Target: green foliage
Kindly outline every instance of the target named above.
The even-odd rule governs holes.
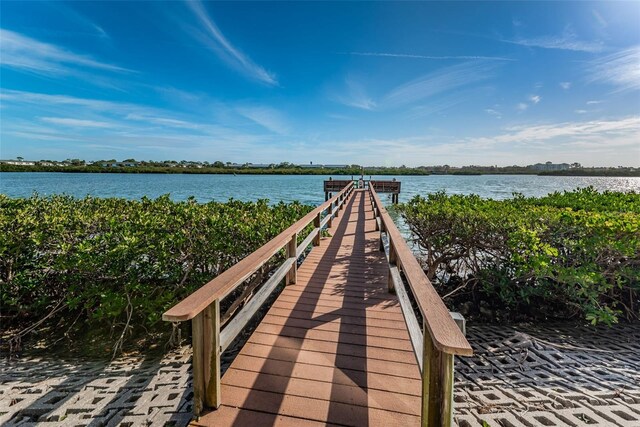
[[[171,201],[168,196],[137,201],[113,198],[103,199],[90,197],[79,199],[68,196],[37,197],[15,199],[0,195],[0,290],[1,304],[5,318],[40,319],[61,301],[67,307],[66,314],[77,313],[87,322],[98,325],[123,323],[129,315],[133,316],[131,322],[147,327],[155,325],[165,310],[258,248],[312,209],[298,203],[269,205],[268,201],[246,202],[231,200],[226,203],[213,202],[201,204],[192,199],[182,202]]]
[[[429,171],[423,168],[393,167],[370,167],[363,170],[360,166],[354,165],[342,168],[305,168],[285,162],[271,167],[225,166],[220,162],[216,162],[212,165],[203,165],[199,167],[187,164],[182,165],[175,162],[168,166],[169,162],[158,164],[141,163],[135,166],[104,167],[98,164],[91,165],[49,166],[39,165],[29,166],[0,163],[0,172],[53,172],[76,173],[120,173],[139,174],[143,173],[152,174],[226,174],[249,175],[335,175],[359,177],[362,172],[366,175],[430,175]]]
[[[621,315],[638,319],[640,302],[640,193],[597,192],[592,187],[569,192],[555,193],[542,198],[527,198],[517,194],[513,199],[501,201],[483,199],[478,196],[449,195],[438,193],[422,197],[418,196],[399,208],[425,257],[427,275],[445,289],[461,286],[465,291],[457,294],[457,302],[485,300],[494,311],[507,311],[535,317],[570,317],[579,315],[594,323],[615,323]]]

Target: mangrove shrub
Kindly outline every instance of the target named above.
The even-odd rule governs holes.
[[[476,195],[447,195],[442,192],[414,198],[399,208],[423,256],[426,273],[443,294],[450,294],[450,301],[484,313],[507,315],[516,318],[546,317],[565,318],[581,316],[593,323],[615,323],[621,315],[631,320],[639,318],[640,276],[640,193],[599,192],[590,187],[570,192],[554,193],[542,198],[527,198],[517,194],[511,199],[500,201],[482,198]]]
[[[0,295],[4,327],[19,319],[22,324],[45,317],[73,319],[99,327],[130,324],[148,328],[156,324],[165,310],[258,248],[312,209],[298,203],[269,205],[268,201],[246,202],[239,201],[198,203],[193,199],[175,203],[167,196],[137,201],[113,198],[76,198],[64,195],[18,199],[0,195]]]

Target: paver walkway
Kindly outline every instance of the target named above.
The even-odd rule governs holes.
[[[475,352],[473,357],[456,359],[455,420],[459,427],[480,427],[483,421],[494,427],[527,426],[584,427],[603,426],[640,427],[640,322],[595,328],[566,324],[539,326],[468,325],[467,337]],[[139,357],[121,358],[111,363],[81,360],[60,360],[58,356],[28,357],[10,361],[0,358],[0,426],[185,426],[191,418],[192,394],[190,371],[191,347],[185,346],[159,359],[146,359]],[[602,349],[606,352],[592,352],[590,348]],[[559,343],[563,348],[545,342]]]
[[[334,424],[360,426],[418,425],[420,412],[420,375],[398,301],[387,289],[388,268],[384,254],[378,250],[379,232],[375,232],[375,222],[367,193],[357,190],[328,232],[333,236],[321,240],[321,245],[313,249],[298,270],[297,283],[285,288],[222,378],[222,407],[200,418],[194,425],[237,426],[262,425],[317,425]]]

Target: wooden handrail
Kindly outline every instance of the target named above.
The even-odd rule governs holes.
[[[322,228],[336,218],[353,191],[352,181],[335,196],[316,208],[261,247],[169,309],[162,316],[163,320],[174,322],[192,320],[193,382],[194,396],[193,412],[198,417],[206,407],[218,408],[221,403],[221,380],[220,355],[231,343],[283,279],[287,285],[297,282],[297,260],[310,244],[319,245]],[[248,303],[244,305],[222,329],[221,324],[220,300],[228,295],[282,249],[286,251],[286,257]],[[297,244],[298,234],[313,222],[314,228],[299,246]],[[324,220],[321,215],[328,210]]]
[[[222,273],[165,312],[162,317],[164,321],[184,321],[192,319],[201,312],[215,300],[224,298],[240,284],[255,272],[288,243],[293,235],[301,232],[323,212],[352,189],[354,184],[350,183],[339,193],[326,202],[319,206],[282,232],[257,250]]]
[[[444,303],[436,291],[390,216],[381,202],[374,188],[370,186],[370,191],[381,222],[381,227],[387,234],[390,245],[395,253],[395,261],[404,273],[429,332],[434,345],[439,350],[451,354],[469,356],[473,354],[473,350],[453,319]]]
[[[389,264],[389,290],[396,292],[421,374],[422,386],[421,423],[422,427],[439,426],[449,427],[453,424],[454,370],[454,355],[469,356],[473,354],[473,350],[429,280],[409,247],[381,202],[374,185],[370,185],[369,190],[376,219],[376,226],[380,233],[380,250],[385,250]],[[403,272],[423,319],[423,325],[421,330],[402,278],[401,272]],[[387,239],[388,253],[383,240],[383,236]]]

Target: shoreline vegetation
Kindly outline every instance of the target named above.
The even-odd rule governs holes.
[[[192,198],[185,201],[172,201],[167,195],[154,199],[129,200],[116,198],[58,196],[13,198],[0,194],[0,298],[2,309],[2,350],[11,353],[55,336],[66,349],[87,347],[87,342],[99,342],[103,352],[117,352],[126,347],[140,348],[161,342],[175,342],[182,328],[159,321],[163,311],[263,245],[313,208],[296,202],[270,205],[267,200],[198,203]],[[508,200],[492,200],[479,197],[438,193],[417,197],[395,208],[410,228],[426,272],[447,305],[474,321],[586,320],[594,324],[640,319],[640,192],[599,192],[590,187],[536,198],[517,195]],[[240,289],[222,300],[223,320],[233,314],[278,264],[278,254]]]
[[[590,187],[577,190],[553,193],[543,197],[525,197],[516,193],[512,199],[500,200],[487,199],[474,195],[449,195],[441,192],[415,197],[397,208],[410,230],[421,256],[426,273],[449,308],[461,312],[466,318],[500,321],[520,321],[562,319],[582,319],[595,324],[602,323],[610,325],[624,319],[631,321],[640,319],[640,192],[599,192]]]
[[[363,167],[359,165],[325,166],[315,165],[302,166],[285,163],[274,165],[254,165],[250,164],[238,165],[225,164],[221,162],[210,163],[178,162],[106,162],[87,164],[79,160],[57,163],[47,162],[35,162],[29,165],[4,162],[0,164],[0,172],[54,172],[77,173],[119,173],[142,174],[217,174],[240,175],[330,175],[345,176],[401,175],[425,176],[430,175],[518,175],[565,176],[640,177],[640,168],[607,168],[603,167],[593,168],[573,167],[561,170],[540,170],[522,166],[497,167],[493,166],[470,166],[456,167],[445,165],[441,166],[399,167]]]
[[[0,299],[2,310],[1,351],[12,354],[42,339],[56,341],[49,336],[54,334],[63,347],[86,349],[90,342],[100,343],[101,352],[118,352],[124,348],[140,348],[179,339],[180,329],[160,320],[164,311],[253,252],[310,211],[312,207],[295,202],[270,205],[266,199],[253,202],[236,201],[199,203],[193,198],[181,202],[172,201],[167,195],[154,199],[129,200],[118,198],[76,197],[60,195],[45,197],[11,198],[0,194]],[[283,253],[275,256],[221,303],[223,322],[232,316],[281,261]]]

